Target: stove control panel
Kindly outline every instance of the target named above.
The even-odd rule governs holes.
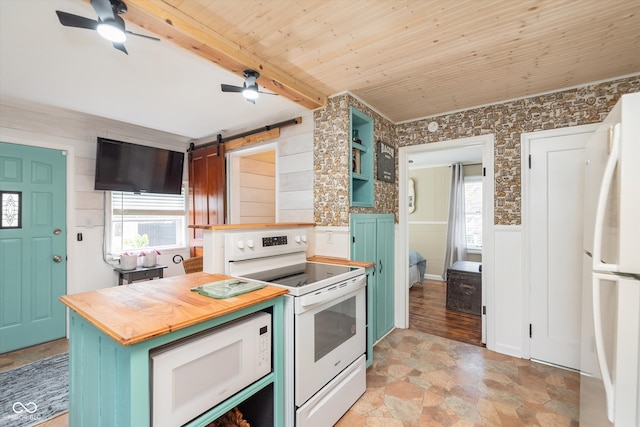
[[[283,236],[279,236],[263,237],[262,240],[262,247],[287,245],[287,237],[288,236],[284,235]]]
[[[245,231],[229,233],[225,234],[225,261],[236,261],[254,259],[278,255],[298,253],[305,254],[309,244],[308,234],[308,230],[304,229],[280,229],[278,230],[267,230]]]

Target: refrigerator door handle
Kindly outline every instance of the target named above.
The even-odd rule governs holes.
[[[593,313],[596,351],[605,391],[607,406],[607,414],[609,421],[614,422],[614,404],[615,398],[614,393],[613,384],[607,361],[604,345],[600,296],[600,288],[602,280],[617,281],[615,276],[604,274],[593,273],[592,288]]]
[[[607,161],[601,184],[596,211],[594,236],[593,247],[593,269],[597,271],[618,272],[619,268],[618,264],[610,264],[602,262],[602,255],[603,233],[607,200],[610,192],[616,166],[619,160],[620,132],[620,122],[613,127],[613,132],[611,146],[611,151]]]

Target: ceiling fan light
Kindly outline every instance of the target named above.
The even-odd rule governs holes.
[[[99,34],[106,39],[112,42],[119,43],[123,43],[126,39],[126,35],[124,31],[116,24],[115,20],[107,20],[107,21],[99,23],[96,29]]]
[[[245,88],[242,92],[243,96],[247,99],[253,99],[251,100],[258,99],[259,95],[257,88],[254,86],[250,86]]]

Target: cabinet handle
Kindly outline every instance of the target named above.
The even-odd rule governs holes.
[[[379,263],[380,267],[379,270],[380,274],[382,274],[383,268],[382,260],[380,258]]]

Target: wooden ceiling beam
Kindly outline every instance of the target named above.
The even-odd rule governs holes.
[[[327,96],[299,81],[293,76],[277,68],[240,46],[226,39],[215,31],[160,0],[127,0],[128,11],[121,16],[128,21],[135,24],[197,55],[214,63],[223,68],[241,76],[246,69],[253,69],[260,73],[259,85],[284,97],[308,109],[314,109],[324,106],[327,100]]]

